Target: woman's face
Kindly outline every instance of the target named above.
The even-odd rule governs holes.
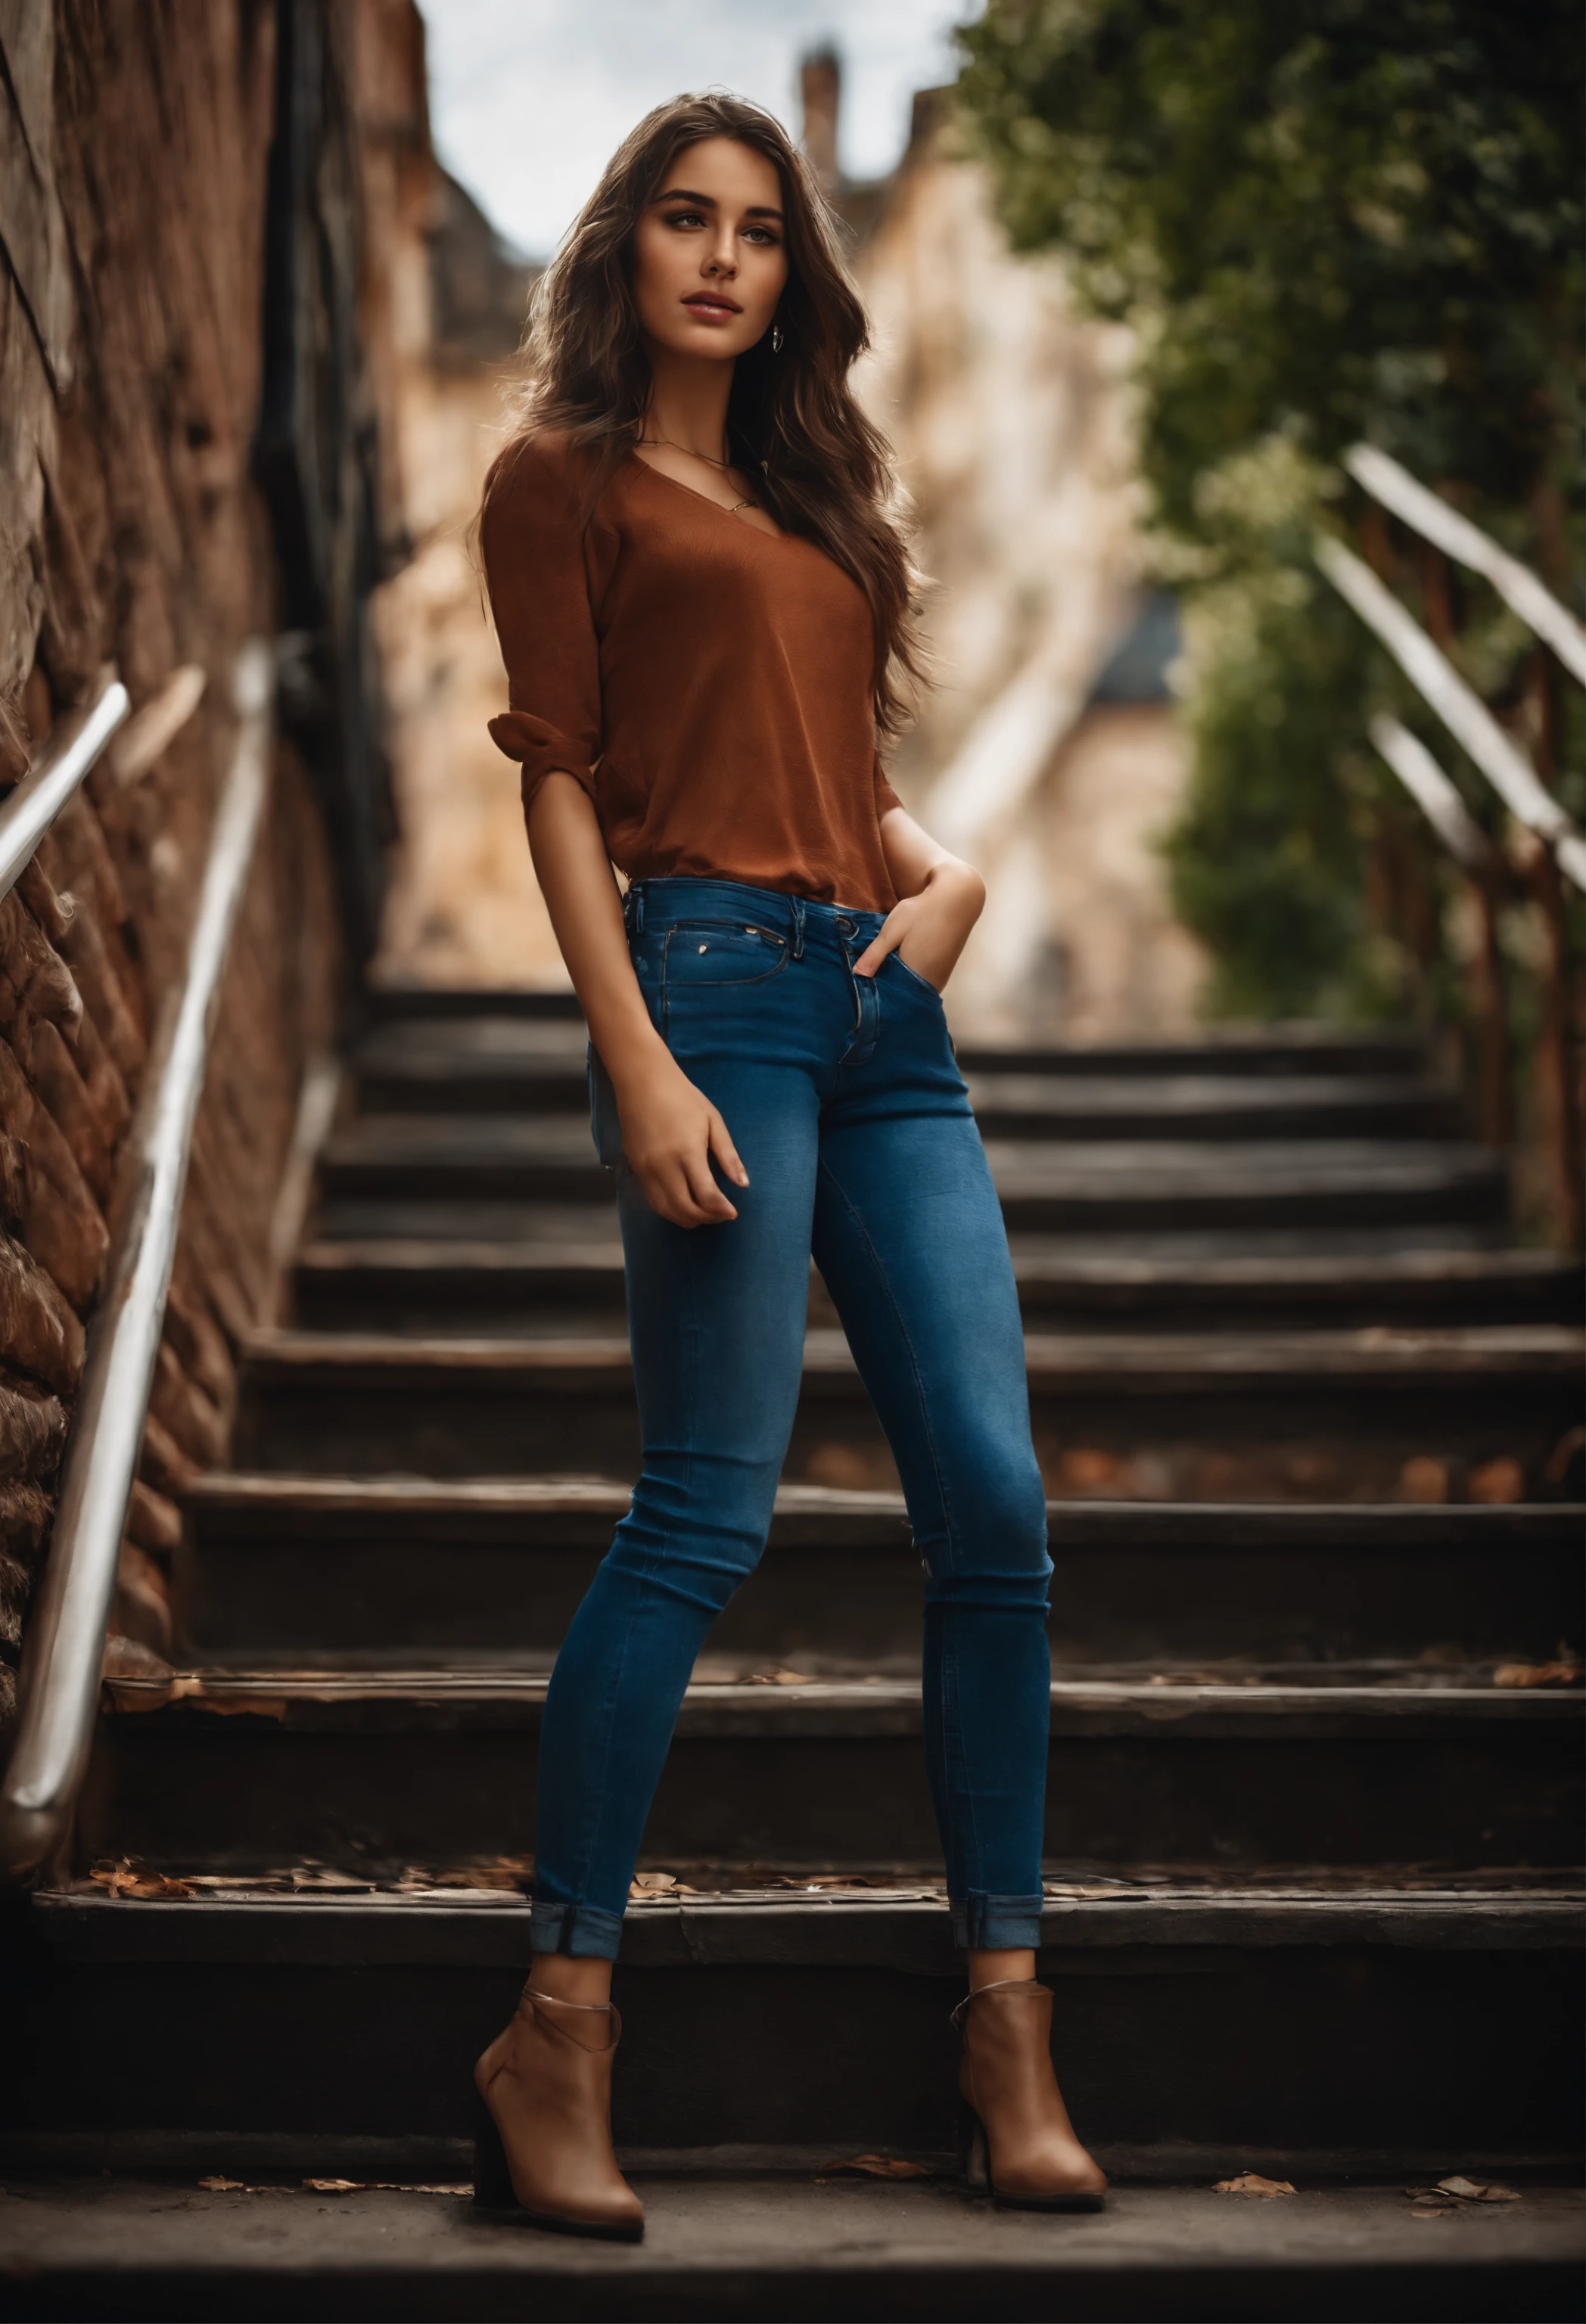
[[[718,136],[682,148],[669,168],[659,195],[642,211],[634,235],[632,288],[642,330],[653,348],[730,360],[756,344],[770,327],[788,272],[783,198],[778,171],[764,156],[733,140]]]

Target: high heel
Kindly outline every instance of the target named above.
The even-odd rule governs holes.
[[[961,2177],[969,2191],[978,2194],[991,2193],[988,2151],[983,2125],[972,2107],[961,2098],[958,2116],[958,2145]]]
[[[611,2066],[622,2023],[612,2006],[569,2003],[526,1987],[512,2022],[475,2063],[475,2204],[514,2223],[583,2236],[636,2242],[644,2236],[644,2209],[618,2170],[610,2135]],[[573,2028],[597,2014],[606,2019],[610,2038],[602,2045],[588,2043]]]
[[[475,2088],[473,2098],[474,2129],[473,2202],[475,2209],[498,2212],[512,2212],[521,2209],[512,2187],[501,2134],[482,2094]]]
[[[1057,2212],[1098,2212],[1105,2209],[1106,2179],[1074,2134],[1052,2068],[1049,2045],[1052,1994],[1035,1980],[999,1980],[974,1989],[952,2014],[952,2023],[962,2031],[960,2149],[965,2183],[975,2192],[989,2192],[997,2207]]]

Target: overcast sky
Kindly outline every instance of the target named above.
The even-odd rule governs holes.
[[[833,39],[844,60],[840,162],[857,179],[885,173],[903,150],[913,91],[954,78],[951,27],[978,12],[978,0],[420,0],[427,27],[433,139],[445,166],[471,190],[501,231],[532,257],[548,256],[595,184],[617,142],[645,111],[681,91],[722,87],[761,103],[798,132],[798,58],[808,47]]]

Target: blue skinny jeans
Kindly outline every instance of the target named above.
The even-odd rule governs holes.
[[[550,1682],[541,1738],[531,1942],[535,1950],[614,1959],[643,1828],[692,1669],[712,1624],[761,1556],[798,1397],[812,1251],[895,1456],[925,1573],[923,1716],[927,1770],[944,1850],[955,1941],[976,1948],[1037,1945],[1050,1683],[1045,1495],[1030,1438],[1021,1321],[1001,1214],[936,991],[893,954],[873,979],[852,973],[881,917],[716,879],[669,878],[635,883],[625,904],[632,956],[652,1019],[679,1065],[722,1111],[750,1177],[734,1222],[682,1230],[655,1214],[623,1161],[613,1093],[597,1059],[591,1059],[592,1113],[599,1157],[616,1170],[643,1468],[631,1506],[569,1628]]]

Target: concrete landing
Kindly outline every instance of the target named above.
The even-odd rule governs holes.
[[[464,2192],[373,2189],[337,2195],[288,2185],[215,2193],[181,2181],[106,2178],[8,2182],[0,2195],[0,2318],[426,2319],[1563,2319],[1581,2316],[1586,2209],[1579,2190],[1523,2185],[1521,2200],[1418,2218],[1400,2187],[1328,2188],[1274,2200],[1221,2195],[1205,2187],[1120,2187],[1101,2218],[1045,2218],[994,2211],[946,2182],[640,2178],[649,2232],[639,2248],[580,2242],[476,2218]]]

